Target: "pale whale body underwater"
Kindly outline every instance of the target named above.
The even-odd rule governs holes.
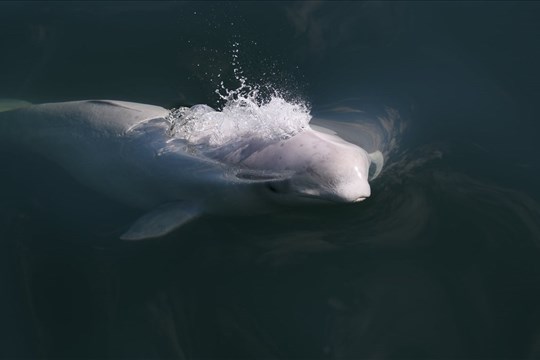
[[[189,139],[177,136],[174,130],[182,126],[181,122],[171,123],[171,111],[157,106],[113,100],[89,100],[35,105],[19,102],[6,105],[0,111],[0,135],[2,143],[11,149],[28,151],[56,164],[66,171],[78,182],[124,204],[141,210],[144,214],[121,235],[121,239],[134,240],[158,238],[172,232],[184,224],[205,214],[247,215],[276,212],[285,207],[317,206],[327,204],[360,202],[370,196],[369,181],[379,175],[383,165],[383,156],[379,151],[369,154],[362,148],[342,139],[331,129],[311,124],[287,136],[279,138],[264,138],[255,134],[237,133],[230,129],[227,141],[217,144],[211,132],[201,130],[192,132]],[[191,114],[219,114],[214,109],[204,105],[195,105]]]

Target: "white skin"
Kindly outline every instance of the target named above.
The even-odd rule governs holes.
[[[333,202],[356,202],[361,201],[370,196],[370,187],[368,181],[368,177],[370,162],[368,155],[362,148],[344,141],[336,136],[325,134],[311,129],[307,129],[289,139],[272,144],[250,155],[242,164],[253,169],[262,169],[278,171],[291,171],[295,174],[287,182],[283,182],[273,187],[276,193],[293,197],[315,198]]]
[[[314,203],[357,202],[370,196],[368,177],[370,158],[363,149],[336,136],[323,133],[309,128],[286,140],[254,146],[251,152],[239,159],[218,151],[215,157],[206,158],[189,153],[184,141],[170,138],[168,132],[169,124],[164,118],[169,110],[149,105],[110,101],[81,101],[76,102],[38,105],[19,110],[0,113],[0,140],[5,144],[34,152],[58,164],[82,184],[131,206],[148,211],[169,203],[183,204],[177,208],[166,209],[135,226],[136,230],[125,238],[138,239],[162,236],[182,224],[163,224],[160,219],[174,220],[185,215],[190,219],[204,213],[248,215],[247,214],[274,211],[276,203],[292,206]],[[153,229],[146,231],[144,223],[152,223]],[[239,143],[249,145],[250,139],[239,139]]]
[[[201,205],[206,213],[242,215],[275,211],[275,205],[302,206],[316,203],[323,204],[354,202],[361,201],[370,196],[370,187],[368,181],[370,158],[364,150],[337,137],[310,129],[306,130],[286,140],[262,145],[253,145],[257,149],[240,159],[218,150],[211,153],[221,166],[216,168],[214,163],[207,164],[202,158],[186,156],[182,141],[171,141],[163,148],[158,143],[158,149],[146,149],[143,153],[163,152],[161,156],[146,159],[144,155],[137,156],[148,170],[146,177],[151,174],[155,179],[156,196],[161,198],[159,202],[175,200],[188,200],[196,202]],[[132,143],[132,149],[143,150],[148,142],[148,131],[141,129],[142,137]],[[241,143],[245,146],[249,139],[243,139]],[[137,191],[147,194],[149,191]],[[223,172],[223,164],[227,165]]]

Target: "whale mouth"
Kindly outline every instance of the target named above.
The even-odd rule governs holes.
[[[296,193],[297,196],[302,198],[311,200],[322,203],[333,203],[337,204],[350,203],[355,203],[362,202],[370,196],[360,196],[353,200],[339,197],[335,196],[327,196],[316,194],[318,195],[306,193]]]

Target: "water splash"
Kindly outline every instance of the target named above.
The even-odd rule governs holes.
[[[171,111],[168,119],[171,123],[170,136],[185,140],[192,145],[203,145],[213,147],[218,147],[226,145],[241,139],[249,138],[254,140],[275,141],[289,138],[309,127],[311,116],[308,106],[300,101],[286,100],[284,95],[275,89],[267,97],[263,94],[260,87],[248,85],[245,77],[240,77],[240,88],[233,90],[226,89],[221,82],[221,89],[216,91],[225,104],[221,110],[216,110],[206,105],[196,105],[190,108],[184,107]]]
[[[278,90],[277,86],[268,84],[262,85],[253,85],[248,79],[243,70],[240,59],[240,44],[237,40],[231,44],[231,61],[233,76],[238,86],[231,89],[226,86],[222,72],[216,75],[217,85],[215,92],[218,97],[217,104],[224,104],[215,109],[207,105],[196,105],[190,108],[184,107],[172,110],[167,118],[170,123],[170,136],[184,140],[189,144],[204,150],[209,150],[225,146],[232,146],[249,138],[253,142],[270,142],[289,138],[309,127],[311,118],[309,106],[302,99],[295,99],[286,91]]]

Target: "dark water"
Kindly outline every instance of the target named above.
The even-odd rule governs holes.
[[[235,83],[231,52],[237,42],[243,74],[256,83],[270,82],[311,103],[313,115],[328,118],[328,108],[345,107],[363,110],[361,120],[394,118],[392,125],[367,147],[383,147],[388,158],[382,175],[372,183],[372,197],[360,205],[244,219],[204,218],[161,240],[132,244],[121,243],[115,234],[134,216],[129,210],[81,187],[54,166],[2,150],[3,165],[15,158],[36,172],[30,177],[8,167],[2,170],[0,330],[0,358],[229,358],[332,359],[471,358],[530,359],[540,357],[540,184],[538,104],[540,100],[540,4],[533,2],[331,2],[218,2],[140,2],[0,3],[0,98],[17,98],[35,103],[97,98],[126,100],[170,107],[203,103],[216,105],[217,73],[233,88]],[[347,114],[344,121],[354,121],[355,113]]]

